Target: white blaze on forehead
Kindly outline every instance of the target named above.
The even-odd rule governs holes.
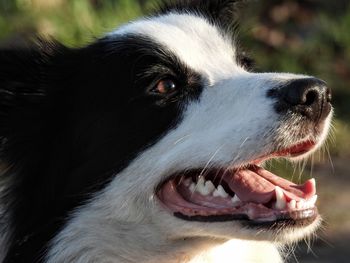
[[[160,16],[136,21],[125,25],[108,35],[110,36],[128,34],[139,34],[149,37],[154,40],[163,45],[171,51],[184,63],[191,68],[207,77],[210,82],[213,82],[224,77],[232,76],[235,72],[243,70],[235,63],[235,49],[230,38],[226,36],[216,27],[211,24],[205,19],[198,16],[187,14],[167,14],[169,15]]]

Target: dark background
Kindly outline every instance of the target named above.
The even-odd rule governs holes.
[[[324,218],[324,225],[318,233],[318,238],[301,244],[292,254],[290,262],[346,262],[350,261],[350,126],[350,0],[308,0],[302,1],[280,0],[266,0],[262,1],[252,1],[241,10],[240,43],[256,61],[256,71],[281,71],[314,75],[326,81],[333,90],[335,111],[332,134],[325,147],[307,161],[300,164],[293,164],[283,161],[268,163],[269,169],[299,182],[311,177],[316,177],[318,183],[319,209]],[[75,47],[84,45],[114,28],[118,25],[148,12],[154,5],[154,0],[0,0],[0,47],[12,47],[25,45],[26,40],[38,35],[54,37],[67,45]],[[311,249],[306,248],[311,244]]]

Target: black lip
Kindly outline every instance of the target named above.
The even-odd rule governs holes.
[[[318,211],[316,207],[312,208],[299,211],[295,211],[287,212],[281,215],[277,220],[268,222],[260,221],[250,220],[248,216],[244,214],[227,215],[191,216],[185,215],[179,212],[174,213],[174,216],[183,220],[189,221],[200,222],[205,222],[210,223],[219,222],[240,221],[242,225],[253,228],[267,228],[270,230],[276,228],[280,229],[290,227],[304,227],[309,225],[313,223],[318,217]]]
[[[174,215],[176,217],[187,221],[206,222],[225,222],[237,220],[245,220],[249,221],[249,219],[247,215],[242,214],[230,215],[231,214],[225,215],[217,215],[203,216],[197,215],[199,216],[191,216],[185,215],[179,212],[175,212]]]

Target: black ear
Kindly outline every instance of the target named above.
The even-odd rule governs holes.
[[[235,26],[237,22],[237,17],[236,15],[239,8],[239,4],[243,2],[243,0],[170,0],[162,4],[160,8],[160,14],[164,14],[172,12],[187,13],[193,13],[201,15],[207,18],[211,22],[221,26],[226,30],[232,30]]]

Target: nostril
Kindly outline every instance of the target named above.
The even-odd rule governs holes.
[[[311,89],[313,90],[308,90],[306,94],[305,98],[302,104],[306,106],[311,106],[318,100],[319,92],[316,90]]]

